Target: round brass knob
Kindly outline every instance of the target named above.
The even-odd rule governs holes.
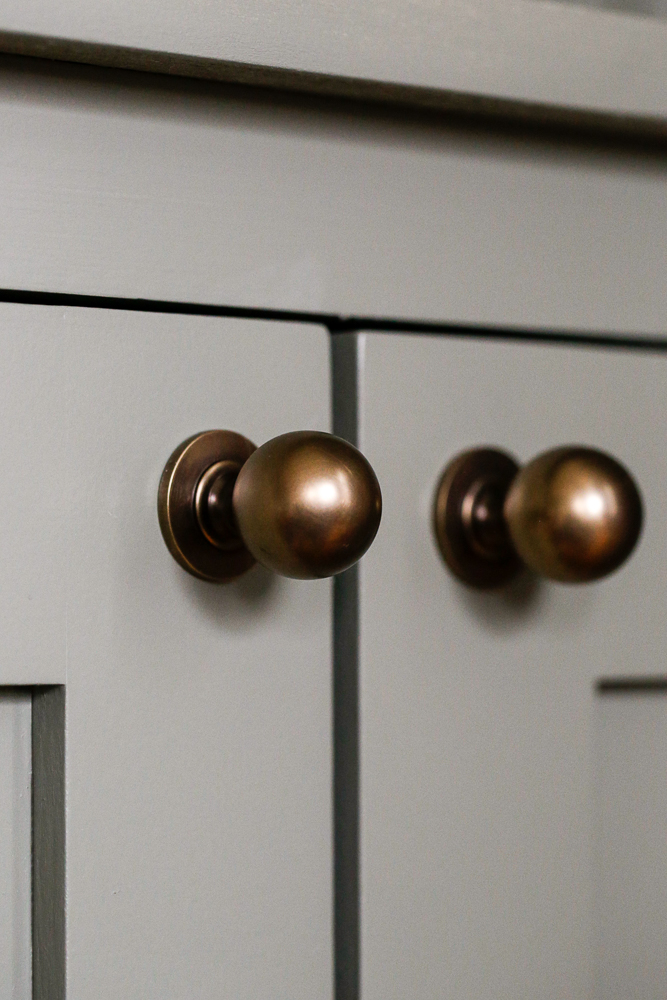
[[[381,493],[375,474],[364,456],[349,443],[330,434],[311,431],[286,433],[257,448],[248,439],[229,431],[207,431],[180,444],[165,466],[158,493],[158,516],[163,536],[171,553],[184,569],[196,576],[214,582],[226,582],[242,574],[257,561],[285,577],[313,579],[336,575],[357,562],[372,543],[381,518]]]
[[[525,566],[546,577],[560,582],[581,583],[600,579],[617,569],[630,555],[639,539],[642,523],[642,502],[637,486],[627,470],[609,455],[591,448],[573,446],[553,449],[535,458],[521,469],[506,453],[487,448],[471,450],[456,457],[445,469],[436,493],[434,513],[435,534],[443,557],[450,568],[462,581],[479,588],[497,587],[508,581]]]

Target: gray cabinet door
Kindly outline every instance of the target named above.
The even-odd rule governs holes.
[[[159,533],[155,498],[162,469],[175,445],[197,431],[218,427],[236,430],[258,443],[293,428],[330,429],[328,335],[316,326],[95,310],[0,306],[0,364],[4,413],[0,584],[3,596],[1,684],[56,685],[65,695],[67,1000],[300,997],[327,999],[331,995],[330,582],[290,582],[256,568],[236,583],[220,587],[196,580],[177,567]],[[61,997],[61,955],[47,953],[57,944],[41,925],[53,917],[40,882],[35,916],[40,997]],[[38,788],[36,849],[53,852],[42,812],[54,805],[47,782]],[[58,745],[58,713],[39,712],[41,758]]]
[[[613,146],[559,143],[534,134],[485,133],[447,118],[416,118],[328,104],[262,99],[254,91],[209,90],[141,74],[128,78],[71,71],[62,78],[51,68],[0,63],[0,230],[0,288],[146,298],[258,308],[316,311],[341,316],[384,317],[490,326],[664,337],[667,311],[667,173],[664,160]],[[575,4],[545,4],[528,0],[531,10],[577,11]],[[605,45],[599,35],[586,48],[588,66],[592,51]],[[215,8],[215,25],[230,25]],[[323,14],[327,5],[311,4],[309,11]],[[442,45],[436,45],[437,64],[444,65]],[[667,74],[657,74],[667,96]],[[325,31],[327,52],[336,50]]]
[[[667,356],[661,353],[456,337],[364,333],[337,338],[340,371],[356,369],[359,442],[383,483],[384,517],[377,541],[359,569],[360,981],[363,1000],[450,998],[454,1000],[534,1000],[650,998],[656,1000],[667,993],[667,796],[667,698],[664,693],[666,634],[664,568],[667,563],[667,469],[664,436],[667,419]],[[444,464],[464,448],[497,445],[524,461],[546,448],[581,442],[609,451],[632,470],[643,492],[647,520],[639,547],[628,563],[605,581],[568,587],[527,577],[502,592],[471,591],[451,576],[436,547],[430,522],[434,490]]]

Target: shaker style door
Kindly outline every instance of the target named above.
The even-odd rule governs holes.
[[[331,997],[331,582],[287,579],[258,566],[231,583],[217,585],[191,576],[174,561],[161,536],[157,511],[158,484],[167,459],[180,442],[201,431],[220,428],[243,434],[258,445],[286,431],[330,429],[329,352],[326,332],[315,326],[114,311],[5,305],[0,308],[4,474],[1,478],[3,635],[0,683],[33,689],[34,921],[34,996],[51,1000],[65,996],[70,1000],[305,997],[326,1000]],[[6,800],[13,801],[11,739],[3,735]],[[16,950],[24,946],[23,912],[14,915]],[[54,763],[64,741],[65,794]],[[65,843],[58,843],[60,808],[65,810]],[[65,886],[56,885],[65,860]]]
[[[452,1000],[616,999],[664,997],[667,987],[667,715],[665,573],[667,562],[667,465],[664,436],[667,419],[667,356],[661,352],[466,337],[360,333],[336,338],[337,369],[356,390],[358,442],[382,482],[385,513],[377,541],[358,570],[358,650],[349,642],[339,668],[358,674],[360,992],[364,1000],[448,998]],[[601,449],[629,470],[643,497],[644,525],[637,547],[618,570],[594,583],[564,583],[523,571],[499,589],[480,589],[460,581],[442,560],[433,529],[434,496],[443,470],[461,451],[485,446],[507,451],[521,465],[551,448],[576,445]],[[356,586],[352,573],[342,586],[348,601]],[[598,516],[594,496],[581,516]]]

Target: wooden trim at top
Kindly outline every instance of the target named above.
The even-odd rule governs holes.
[[[336,98],[395,107],[427,110],[498,125],[545,128],[603,138],[616,138],[667,146],[667,118],[592,110],[411,85],[342,76],[189,55],[4,31],[0,31],[0,53],[37,59],[264,88],[291,93]]]

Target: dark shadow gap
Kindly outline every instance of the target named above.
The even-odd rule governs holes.
[[[360,985],[359,820],[359,568],[355,566],[333,579],[333,768],[334,864],[334,954],[335,1000],[359,1000]],[[334,433],[358,445],[358,393],[357,337],[351,336],[332,339],[332,388]]]
[[[662,117],[567,106],[424,86],[326,74],[167,52],[0,30],[0,53],[2,62],[34,72],[48,72],[72,77],[135,80],[140,87],[148,80],[174,81],[175,87],[206,88],[211,92],[233,87],[256,91],[272,99],[276,96],[313,102],[346,105],[356,109],[443,121],[463,127],[494,129],[516,134],[554,137],[562,141],[610,144],[663,153],[667,145],[667,127]]]
[[[65,1000],[66,981],[65,976],[66,948],[65,925],[65,689],[62,685],[33,688],[32,705],[32,928],[33,954],[32,958],[33,1000]]]
[[[595,686],[597,694],[624,694],[667,693],[667,677],[652,676],[650,677],[628,677],[602,678],[597,681]]]
[[[581,331],[487,326],[467,323],[453,323],[385,317],[341,316],[332,313],[234,306],[164,300],[15,289],[0,289],[0,302],[44,306],[86,308],[183,315],[255,319],[281,322],[319,324],[327,327],[332,334],[351,333],[358,331],[459,336],[497,340],[603,347],[632,350],[664,352],[667,348],[667,337],[646,336],[638,334]]]

